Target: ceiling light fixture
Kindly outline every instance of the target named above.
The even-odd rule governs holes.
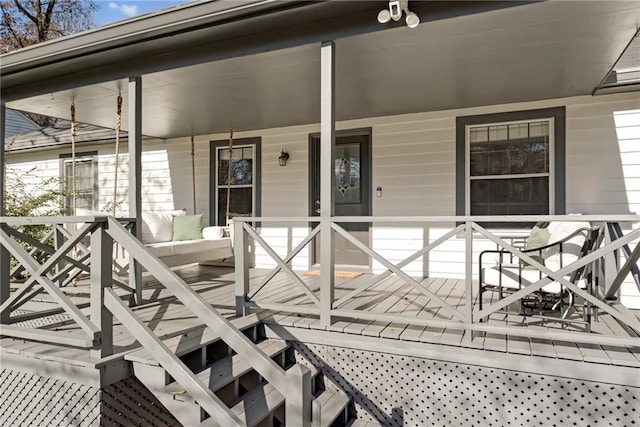
[[[401,19],[403,11],[406,15],[405,22],[409,28],[415,28],[420,24],[420,20],[417,14],[409,10],[408,5],[408,0],[390,0],[389,2],[388,9],[381,10],[378,15],[378,21],[381,23],[387,23],[392,19],[397,22]]]

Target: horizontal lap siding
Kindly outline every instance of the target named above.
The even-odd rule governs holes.
[[[634,178],[640,178],[639,146],[629,141],[640,139],[640,118],[633,127],[633,114],[625,120],[626,126],[620,126],[617,118],[621,112],[640,108],[640,101],[627,101],[592,103],[567,106],[567,141],[566,152],[567,212],[589,214],[619,214],[640,212],[639,182],[634,182]]]
[[[319,131],[318,126],[297,126],[288,128],[271,129],[248,133],[248,136],[260,136],[262,146],[261,215],[267,217],[308,217],[309,167],[308,169],[309,143],[309,134]],[[303,223],[292,224],[278,223],[263,223],[260,232],[263,238],[280,257],[284,257],[309,234],[309,224]],[[256,246],[255,251],[256,267],[269,268],[277,264],[261,246]],[[292,262],[293,269],[307,270],[310,263],[310,246],[300,252]],[[279,166],[278,157],[283,149],[290,155],[285,167]]]
[[[186,209],[190,214],[193,209],[191,154],[189,137],[166,141],[144,140],[142,158],[142,211],[171,211],[177,209]],[[70,153],[70,149],[24,154],[11,154],[7,156],[8,167],[23,170],[35,169],[39,179],[61,176],[59,155]],[[114,146],[92,146],[84,144],[77,149],[77,153],[92,151],[98,151],[98,209],[102,210],[113,200],[114,182],[115,151]],[[204,223],[209,224],[209,137],[204,136],[196,138],[195,164],[196,176],[196,212],[204,214]],[[117,214],[126,216],[128,212],[129,160],[127,144],[121,144],[119,158],[117,196],[118,205]]]
[[[616,100],[608,97],[598,97],[586,103],[567,106],[567,213],[602,214],[640,214],[640,98]],[[629,276],[622,286],[620,291],[623,303],[631,308],[640,308],[640,294],[633,279]]]
[[[454,215],[455,199],[455,117],[437,118],[422,117],[413,115],[404,120],[385,124],[384,119],[375,119],[371,125],[373,132],[373,188],[382,187],[382,197],[373,197],[373,211],[376,216]],[[380,241],[376,241],[375,246],[384,245],[382,236]]]

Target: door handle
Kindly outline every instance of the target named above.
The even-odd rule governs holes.
[[[320,209],[320,201],[318,200],[316,200],[316,204],[317,208],[315,210],[316,213],[319,214],[320,214],[321,210]]]

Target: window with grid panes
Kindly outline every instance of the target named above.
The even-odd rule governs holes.
[[[229,219],[239,216],[253,216],[255,201],[255,144],[245,146],[234,146],[230,153],[229,147],[216,147],[216,201],[217,207],[216,224],[221,225],[226,225],[227,211],[227,195],[229,195]]]
[[[471,215],[545,215],[553,212],[553,147],[553,119],[544,119],[471,126],[467,126],[467,135],[466,214]]]
[[[80,153],[76,154],[75,162],[76,168],[76,206],[78,209],[97,210],[98,198],[97,167],[97,154],[93,153]],[[65,211],[71,214],[72,205],[73,183],[73,163],[70,155],[64,155],[62,158],[63,183],[65,196],[63,198],[63,203]]]

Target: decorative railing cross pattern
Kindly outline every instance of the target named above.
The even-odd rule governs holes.
[[[466,331],[465,340],[472,340],[475,332],[497,333],[525,337],[620,346],[640,346],[638,336],[607,336],[591,333],[589,326],[586,332],[528,328],[482,323],[482,319],[506,309],[512,304],[540,291],[547,285],[554,282],[584,303],[585,324],[590,326],[592,312],[606,313],[627,327],[640,334],[640,321],[617,305],[603,300],[603,296],[591,292],[616,290],[640,257],[640,244],[632,251],[627,249],[629,244],[640,239],[640,230],[634,230],[611,241],[604,241],[600,232],[587,254],[555,271],[548,268],[477,223],[479,222],[534,222],[544,221],[577,222],[577,217],[557,216],[506,217],[333,217],[329,220],[313,218],[239,218],[235,231],[243,235],[236,238],[236,254],[245,253],[244,257],[236,258],[236,272],[240,272],[236,286],[237,313],[247,313],[247,308],[255,308],[320,316],[320,321],[325,327],[331,325],[333,318],[350,318],[354,321],[383,321]],[[275,252],[249,223],[260,223],[262,228],[272,222],[320,224],[327,227],[383,266],[385,270],[331,301],[319,300],[321,311],[310,308],[299,299],[292,303],[259,301],[260,292],[254,291],[249,301],[247,266],[249,259],[244,245],[248,245],[250,238],[259,243],[273,259]],[[478,283],[474,278],[474,242],[477,238],[483,240],[485,247],[490,241],[538,271],[541,278],[480,309],[473,307],[478,295],[475,291]],[[400,262],[392,262],[346,231],[339,223],[345,223],[396,224],[413,223],[438,224],[451,223],[455,225]],[[453,238],[464,240],[465,282],[465,294],[453,305],[404,271],[405,267]],[[429,303],[451,317],[419,317],[368,310],[366,305],[361,308],[349,309],[351,299],[379,284],[393,275],[429,298]],[[260,284],[259,291],[281,271],[290,279],[296,274],[288,264],[314,238],[322,238],[316,226],[305,239],[283,258],[274,259],[277,264]],[[640,222],[640,216],[580,216],[579,222],[604,223],[616,221]],[[568,280],[569,275],[583,269],[600,284],[584,289]],[[604,283],[606,260],[614,256],[621,248],[627,251],[627,259],[623,266],[606,272],[607,285]],[[321,276],[320,287],[334,286],[333,280]],[[329,303],[328,323],[323,323],[323,307]],[[297,286],[301,285],[300,277],[291,280]],[[564,317],[566,310],[558,321],[573,321]],[[334,295],[332,289],[324,295]]]
[[[419,290],[431,298],[438,305],[460,320],[464,320],[464,314],[459,311],[435,294],[429,290],[395,265],[361,242],[350,234],[336,223],[332,223],[331,226],[338,234],[380,263],[386,268],[400,277],[409,285]]]
[[[554,281],[559,283],[607,313],[631,327],[640,334],[640,322],[636,319],[626,316],[566,279],[565,277],[582,267],[602,257],[611,251],[619,249],[624,245],[640,237],[640,228],[613,242],[606,247],[597,249],[567,266],[555,271],[550,269],[506,242],[492,234],[478,224],[473,224],[474,229],[497,244],[502,246],[514,255],[544,273],[545,277],[502,299],[489,308],[476,312],[477,318],[482,318],[501,309],[514,302],[520,300]],[[631,258],[637,260],[640,255],[640,242],[634,250]],[[614,283],[625,272],[621,270],[617,274]]]
[[[89,337],[92,342],[98,341],[100,337],[100,331],[57,286],[52,279],[47,276],[47,272],[58,262],[62,259],[67,260],[66,254],[72,249],[76,240],[80,240],[96,226],[92,223],[84,225],[76,234],[74,238],[68,241],[42,265],[32,258],[26,250],[5,231],[10,227],[1,227],[0,232],[0,242],[18,261],[32,277],[24,287],[11,298],[4,302],[0,308],[0,313],[11,309],[14,303],[19,303],[19,299],[32,289],[37,284],[41,285],[53,299],[78,325]],[[3,327],[3,335],[13,335],[25,328],[15,327],[9,330]]]
[[[286,273],[297,286],[301,288],[314,304],[319,306],[320,302],[318,298],[311,289],[308,288],[304,282],[290,267],[264,240],[261,236],[256,233],[247,223],[244,223],[242,229],[248,233],[267,253],[278,265],[278,267]],[[311,237],[305,240],[307,243],[311,240],[312,236]]]

